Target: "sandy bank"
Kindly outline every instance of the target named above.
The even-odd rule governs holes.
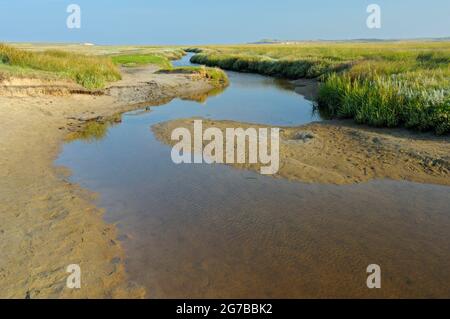
[[[346,121],[328,121],[330,122],[315,123],[298,127],[290,127],[282,128],[280,136],[280,169],[277,175],[279,177],[310,183],[349,184],[366,182],[371,180],[384,178],[434,184],[450,185],[450,139],[446,137],[438,137],[427,134],[414,134],[402,129],[376,129],[359,126]],[[175,144],[170,139],[172,130],[179,127],[184,127],[193,132],[193,119],[185,119],[172,121],[155,125],[152,129],[159,139],[168,144]],[[219,127],[224,133],[226,128],[268,127],[259,125],[229,121],[221,121],[203,120],[203,130],[209,127]],[[235,164],[236,167],[259,171],[260,165],[252,164]]]
[[[154,74],[155,67],[123,69],[123,79],[102,91],[89,92],[70,82],[53,83],[30,79],[23,79],[0,83],[0,280],[0,298],[80,298],[143,297],[145,291],[127,282],[123,262],[123,252],[116,238],[115,225],[106,225],[102,219],[102,211],[95,207],[92,194],[67,181],[67,172],[62,168],[55,167],[53,163],[67,134],[80,129],[85,121],[134,109],[144,105],[154,105],[166,102],[176,97],[186,98],[210,91],[213,87],[204,80],[194,80],[187,75],[177,74]],[[78,290],[66,289],[66,267],[70,264],[80,264],[82,273],[82,288]]]

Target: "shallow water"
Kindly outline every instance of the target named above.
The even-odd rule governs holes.
[[[106,208],[105,221],[118,224],[121,239],[127,255],[126,264],[130,279],[146,287],[150,298],[265,297],[450,297],[450,188],[387,180],[348,186],[312,185],[271,178],[221,165],[176,165],[171,162],[170,148],[156,140],[150,128],[153,124],[173,119],[198,116],[274,125],[298,125],[321,119],[313,110],[312,103],[295,93],[285,82],[262,76],[229,72],[231,86],[221,94],[207,99],[203,104],[191,101],[175,100],[166,105],[152,108],[150,112],[137,111],[124,114],[122,124],[111,127],[104,138],[96,141],[81,140],[66,144],[56,163],[73,169],[72,181],[100,194],[99,206]],[[366,269],[369,264],[379,264],[382,269],[382,289],[375,291],[366,288]],[[186,58],[177,65],[186,64]]]

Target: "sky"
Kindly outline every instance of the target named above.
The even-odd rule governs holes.
[[[389,39],[435,37],[450,37],[450,0],[276,0],[97,0],[0,0],[0,41],[13,42],[64,42],[77,43],[90,42],[98,44],[155,44],[168,45],[248,43],[264,39],[297,40],[339,40],[368,38]],[[66,21],[69,15],[66,11],[69,4],[78,4],[81,9],[81,29],[67,29]],[[366,11],[368,4],[378,4],[381,9],[381,29],[368,29],[366,22],[369,15]]]

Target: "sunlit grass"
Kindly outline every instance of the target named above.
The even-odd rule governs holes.
[[[112,56],[112,61],[117,64],[127,67],[131,67],[152,64],[156,65],[162,68],[170,68],[172,64],[171,63],[168,58],[162,56],[154,55],[149,55],[135,54],[133,55],[126,55]]]
[[[7,71],[19,74],[26,72],[37,74],[36,72],[45,72],[52,73],[59,77],[70,79],[83,86],[89,89],[96,89],[104,87],[109,82],[115,81],[121,78],[120,72],[109,57],[91,56],[55,50],[49,50],[41,52],[32,52],[19,49],[4,44],[0,44],[0,63],[12,67]]]
[[[292,45],[251,45],[229,46],[208,46],[191,50],[199,53],[193,57],[192,62],[243,72],[251,72],[289,78],[316,78],[323,82],[318,95],[319,107],[334,117],[353,118],[358,122],[375,126],[390,127],[403,126],[417,130],[425,131],[432,130],[439,134],[450,133],[450,42],[418,42],[406,41],[400,42],[366,43],[317,43],[311,42]]]

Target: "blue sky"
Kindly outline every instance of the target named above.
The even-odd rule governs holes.
[[[99,44],[188,44],[239,43],[255,41],[265,38],[308,40],[322,39],[388,38],[444,37],[450,35],[450,0],[444,0],[307,0],[183,0],[35,0],[0,0],[0,41],[65,42],[93,42]],[[366,25],[367,14],[366,9],[371,2],[380,5],[382,10],[382,29],[368,29]],[[67,14],[66,9],[71,2],[80,5],[82,12],[81,29],[67,29],[66,24]]]

